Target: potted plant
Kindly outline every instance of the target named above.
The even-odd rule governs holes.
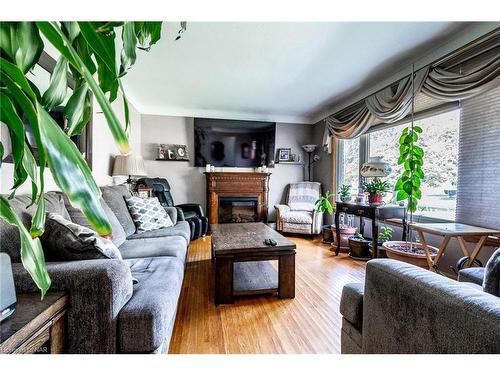
[[[65,194],[72,205],[79,208],[97,233],[102,236],[111,236],[112,227],[100,202],[101,193],[83,156],[70,138],[81,133],[89,122],[91,107],[91,93],[100,107],[109,129],[121,154],[126,155],[130,153],[129,137],[129,110],[121,79],[135,63],[138,49],[149,50],[161,37],[162,22],[2,22],[0,24],[1,64],[0,121],[6,125],[11,135],[9,147],[12,152],[14,172],[11,197],[15,196],[16,188],[27,182],[31,188],[31,204],[35,213],[30,226],[26,228],[21,217],[16,213],[6,196],[0,196],[0,217],[10,224],[19,227],[21,243],[21,258],[23,265],[41,292],[42,299],[52,283],[47,271],[40,238],[44,231],[46,212],[44,197],[44,185],[45,171],[49,172],[60,189]],[[60,54],[48,87],[38,85],[31,71],[39,60],[43,50],[48,48],[57,50]],[[64,108],[65,129],[61,128],[50,115],[50,110],[62,104],[67,95],[67,78],[69,71],[76,85]],[[118,97],[118,93],[122,93],[125,122],[120,122],[111,103]],[[37,148],[37,162],[27,137],[29,132],[33,133]],[[186,28],[186,23],[182,22],[177,39]],[[115,44],[122,46],[121,53],[115,53]],[[0,153],[3,159],[4,146],[0,143]],[[117,38],[121,39],[120,43],[114,43]]]
[[[359,232],[355,236],[348,237],[350,253],[349,254],[352,258],[360,260],[366,260],[370,258],[369,247],[370,241],[365,239]]]
[[[340,198],[341,202],[349,202],[351,199],[351,192],[350,194],[351,185],[347,184],[342,184],[340,190]]]
[[[334,195],[327,191],[321,195],[315,202],[315,210],[322,213],[326,212],[330,215],[332,215],[334,211],[333,207],[329,199]],[[332,231],[328,225],[323,226],[323,242],[331,243],[333,240],[333,235]]]
[[[362,185],[362,191],[369,194],[368,198],[369,204],[374,205],[382,205],[383,203],[382,199],[383,199],[384,194],[391,190],[388,182],[380,179],[381,178],[375,178],[370,182],[364,182]]]
[[[424,163],[424,152],[422,148],[417,145],[422,128],[415,126],[413,122],[410,126],[404,129],[399,140],[400,148],[400,156],[398,160],[398,164],[403,165],[404,169],[402,175],[397,181],[394,189],[396,193],[396,200],[399,201],[407,200],[407,211],[410,215],[409,222],[413,222],[413,214],[417,209],[418,201],[422,195],[420,187],[424,177],[424,173],[422,168]],[[406,241],[385,241],[383,246],[389,258],[399,260],[419,266],[427,269],[429,266],[422,244],[418,242]],[[433,260],[439,249],[431,246],[428,246],[431,257]],[[411,238],[411,233],[407,233],[407,238]]]

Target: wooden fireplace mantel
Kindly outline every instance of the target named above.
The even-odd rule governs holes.
[[[268,210],[269,181],[271,173],[257,172],[205,172],[207,184],[207,212],[210,224],[217,224],[219,215],[219,197],[257,197],[258,201],[258,208],[257,213],[258,221],[267,222]]]

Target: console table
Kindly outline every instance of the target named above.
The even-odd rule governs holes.
[[[335,252],[336,256],[340,251],[340,225],[339,221],[340,213],[351,214],[360,218],[360,233],[364,235],[364,223],[363,218],[371,219],[372,223],[372,247],[373,251],[372,255],[373,259],[378,257],[378,220],[397,219],[402,219],[403,231],[402,241],[406,240],[407,225],[406,220],[406,208],[396,205],[383,205],[377,206],[365,204],[352,203],[336,202],[335,222],[336,230],[336,244],[337,244]]]
[[[10,317],[0,323],[0,352],[5,354],[12,353],[22,354],[23,353],[46,353],[57,354],[65,352],[65,338],[66,310],[69,299],[68,295],[62,292],[50,292],[45,295],[43,300],[40,300],[40,293],[18,294],[16,310]]]

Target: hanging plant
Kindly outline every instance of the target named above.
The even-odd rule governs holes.
[[[419,135],[423,130],[413,124],[404,129],[399,141],[400,147],[400,155],[398,161],[398,165],[403,165],[404,169],[402,175],[397,181],[394,189],[397,194],[396,199],[399,201],[407,200],[407,207],[411,214],[416,212],[419,200],[422,196],[420,186],[425,175],[422,169],[423,165],[424,150],[416,144],[419,139]]]
[[[148,50],[161,38],[162,22],[0,22],[0,121],[6,125],[9,131],[14,168],[12,177],[13,183],[9,197],[0,196],[0,218],[19,228],[21,241],[21,261],[44,296],[51,284],[47,270],[39,237],[43,234],[45,221],[44,186],[44,171],[48,168],[55,182],[74,206],[79,207],[96,232],[103,236],[111,235],[111,226],[100,203],[101,193],[85,160],[70,137],[83,132],[90,117],[90,91],[101,108],[115,142],[123,155],[131,152],[128,139],[129,123],[129,110],[121,79],[136,62],[136,49]],[[37,63],[46,44],[49,44],[60,53],[48,87],[44,93],[32,78],[31,70]],[[15,196],[16,189],[27,181],[31,182],[31,204],[36,208],[29,230],[25,228],[21,219],[10,206],[9,200]],[[63,111],[68,125],[64,130],[49,115],[50,110],[62,103],[67,94],[67,75],[69,71],[77,84]],[[26,136],[26,124],[32,129],[38,151],[39,167],[38,169]],[[122,93],[125,118],[123,125],[110,105]],[[116,38],[121,38],[121,53],[117,59],[115,43]],[[186,23],[182,21],[177,40],[186,29]],[[4,146],[0,141],[0,162],[4,153]]]

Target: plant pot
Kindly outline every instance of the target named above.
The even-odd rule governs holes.
[[[333,230],[332,226],[328,225],[323,225],[322,228],[323,239],[322,240],[323,243],[330,243],[334,242],[334,237]]]
[[[356,234],[357,228],[355,227],[341,227],[340,230],[340,251],[343,252],[347,253],[349,250],[349,245],[348,238]],[[335,250],[337,245],[336,236],[336,229],[335,225],[332,225],[331,228],[334,238],[332,242],[332,249]]]
[[[385,249],[383,248],[383,244],[382,242],[378,242],[377,244],[378,256],[380,258],[386,258],[387,256]],[[369,245],[369,251],[371,255],[373,255],[372,246],[372,242],[370,242]]]
[[[340,197],[340,201],[344,203],[347,203],[351,201],[351,196],[347,197]]]
[[[383,195],[381,194],[369,194],[368,199],[370,205],[376,205],[376,206],[384,204],[383,203]]]
[[[370,241],[363,239],[363,240],[355,238],[356,237],[349,237],[348,241],[350,250],[349,254],[352,258],[360,260],[366,260],[370,259],[369,245]]]
[[[429,269],[429,267],[422,244],[414,242],[413,243],[402,241],[388,241],[383,243],[383,247],[386,251],[387,256],[391,259],[399,260],[405,262],[418,266],[422,268]],[[431,256],[433,260],[439,250],[435,247],[428,245]],[[409,249],[411,244],[411,250]]]

